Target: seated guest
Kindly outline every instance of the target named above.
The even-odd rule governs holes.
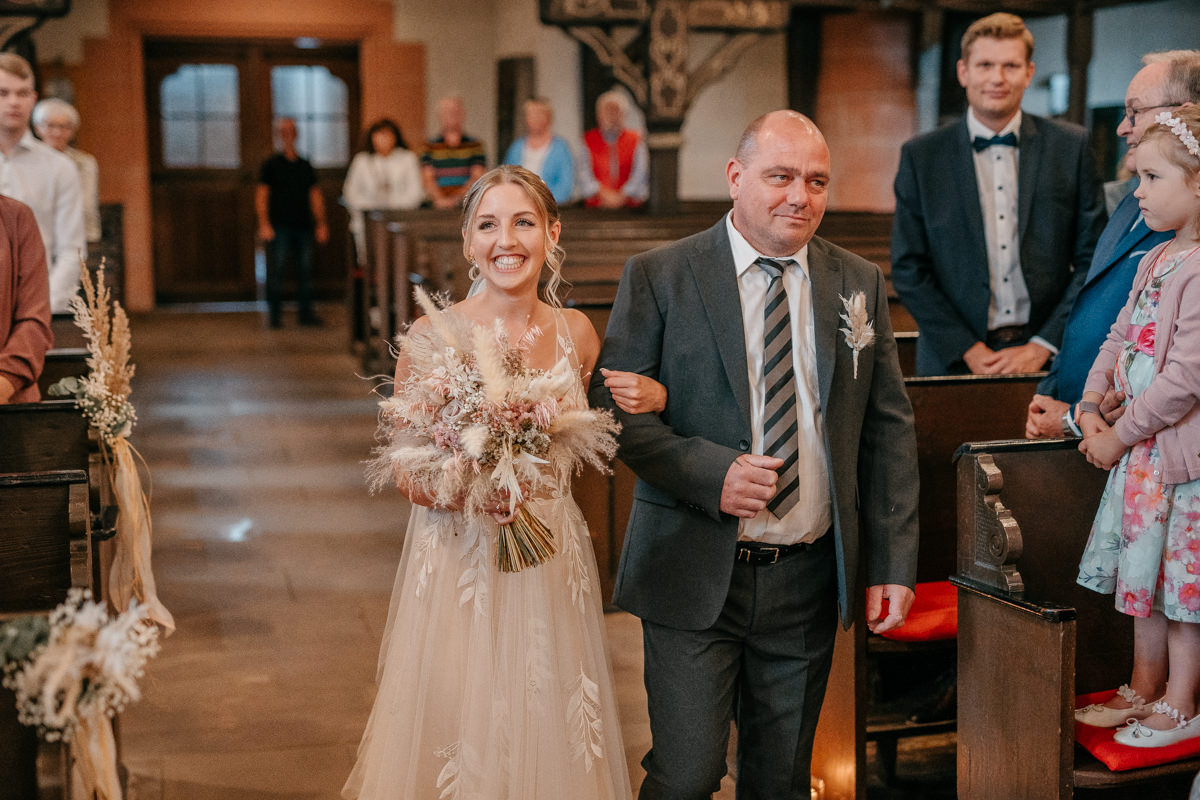
[[[514,141],[506,153],[504,163],[523,166],[543,179],[559,205],[567,204],[572,198],[574,182],[574,163],[570,148],[565,139],[552,132],[553,110],[545,98],[533,98],[525,101],[523,108],[526,134]]]
[[[997,12],[974,22],[963,35],[956,76],[966,92],[968,110],[964,117],[904,143],[896,179],[891,251],[892,281],[902,302],[919,327],[916,362],[917,375],[1026,373],[1043,369],[1060,345],[1065,322],[1105,221],[1102,187],[1085,128],[1021,112],[1021,100],[1034,75],[1033,38],[1019,16]]]
[[[50,324],[49,278],[43,242],[34,216],[29,207],[13,199],[0,195],[0,404],[38,401],[40,397],[37,381],[43,369],[45,354],[53,342]]]
[[[439,100],[437,111],[440,135],[426,143],[426,152],[421,156],[422,174],[425,190],[434,208],[443,209],[457,208],[470,187],[486,170],[486,158],[482,143],[464,133],[465,107],[461,97],[449,96]]]
[[[1126,301],[1142,257],[1156,245],[1172,237],[1171,231],[1157,232],[1146,226],[1133,191],[1139,185],[1135,176],[1126,187],[1127,193],[1113,212],[1096,245],[1094,257],[1066,323],[1061,349],[1046,377],[1039,384],[1027,412],[1026,433],[1028,438],[1080,437],[1074,406],[1080,401],[1089,370],[1109,330]],[[1124,167],[1136,176],[1136,151],[1143,134],[1152,125],[1157,111],[1200,103],[1200,50],[1151,53],[1142,58],[1144,66],[1133,78],[1126,92],[1126,112],[1116,131],[1125,138],[1128,146]]]
[[[87,243],[100,242],[101,230],[98,193],[98,165],[94,156],[70,145],[79,131],[80,117],[76,109],[69,103],[58,98],[48,98],[38,102],[33,111],[32,118],[35,131],[42,141],[68,156],[74,163],[78,171],[83,201],[84,229]]]
[[[641,206],[649,196],[649,153],[644,139],[635,131],[625,127],[626,107],[624,96],[620,92],[614,90],[601,94],[596,103],[597,128],[588,131],[583,137],[587,153],[579,170],[580,188],[587,206],[611,209]]]
[[[363,211],[380,209],[413,209],[419,206],[424,196],[419,159],[414,152],[408,149],[398,126],[392,119],[383,118],[371,125],[365,136],[363,149],[352,158],[343,187],[343,199],[350,212],[350,229],[353,235],[359,264],[365,260]]]
[[[35,215],[42,238],[50,275],[52,313],[69,313],[69,305],[80,284],[80,260],[87,256],[79,173],[70,159],[50,146],[36,139],[30,129],[31,118],[37,95],[32,68],[27,60],[13,53],[0,53],[0,97],[4,103],[5,113],[0,116],[0,152],[3,168],[0,172],[0,193],[27,204]]]

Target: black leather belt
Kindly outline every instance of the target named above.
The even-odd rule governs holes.
[[[1032,334],[1029,324],[1005,326],[990,330],[987,337],[987,345],[993,349],[1000,347],[1023,343],[1029,339]]]
[[[801,543],[786,545],[774,545],[755,542],[737,541],[736,561],[754,566],[768,565],[773,564],[786,557],[806,550],[810,547],[810,543]]]

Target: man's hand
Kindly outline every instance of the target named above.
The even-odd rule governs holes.
[[[612,370],[602,368],[601,373],[604,377],[604,384],[609,389],[614,401],[623,412],[634,414],[660,412],[666,408],[667,390],[661,383],[637,373]]]
[[[963,354],[963,359],[973,374],[1016,374],[1040,371],[1049,359],[1051,354],[1047,348],[1032,342],[1022,345],[997,350],[993,350],[982,342],[977,342]]]
[[[1001,349],[994,352],[995,358],[992,362],[992,366],[996,370],[996,374],[1015,374],[1035,372],[1043,368],[1051,356],[1051,352],[1045,347],[1036,343],[1030,342],[1025,344]]]
[[[10,402],[15,392],[15,388],[9,380],[3,376],[0,376],[0,404],[6,404]]]
[[[1118,419],[1124,414],[1127,407],[1123,404],[1126,398],[1125,394],[1114,386],[1113,370],[1106,370],[1109,386],[1098,405],[1102,416],[1109,425],[1115,424]]]
[[[1069,404],[1057,400],[1046,395],[1035,394],[1028,407],[1025,434],[1028,439],[1049,438],[1063,438],[1062,419],[1070,408]]]
[[[259,240],[264,243],[271,242],[275,237],[273,228],[269,222],[259,223],[257,234]]]
[[[905,620],[915,597],[914,591],[906,586],[894,584],[868,586],[866,615],[868,628],[873,633],[882,633],[900,627]],[[888,601],[886,616],[883,606],[884,599]]]
[[[329,229],[327,224],[323,221],[318,221],[315,226],[315,239],[318,244],[326,244],[329,240]]]
[[[785,463],[782,459],[756,454],[742,454],[729,467],[723,485],[720,504],[720,511],[741,518],[752,518],[766,507],[767,502],[776,494],[777,471]]]

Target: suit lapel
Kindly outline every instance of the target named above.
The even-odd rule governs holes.
[[[844,274],[839,261],[821,239],[814,238],[810,243],[808,252],[809,272],[812,288],[813,317],[820,404],[823,413],[827,410],[836,360],[836,351],[842,307],[840,296],[845,296]]]
[[[1140,216],[1137,200],[1130,193],[1122,201],[1115,210],[1097,244],[1095,256],[1085,282],[1090,283],[1114,264],[1123,259],[1152,233]]]
[[[949,155],[949,167],[945,174],[945,179],[957,187],[959,196],[958,203],[964,214],[966,223],[965,242],[968,247],[973,247],[986,269],[987,259],[987,250],[973,153],[965,116],[954,129],[955,134],[950,142]],[[976,258],[964,258],[964,263],[978,263]]]
[[[745,336],[741,312],[740,293],[730,245],[725,227],[726,223],[723,217],[693,254],[689,255],[689,263],[704,306],[707,321],[712,329],[728,380],[743,417],[748,420],[752,418],[748,379]]]
[[[1043,142],[1037,126],[1030,115],[1024,113],[1020,127],[1019,142],[1018,190],[1019,196],[1018,221],[1019,225],[1018,242],[1023,241],[1031,215],[1034,196],[1038,182],[1040,162],[1042,156]]]

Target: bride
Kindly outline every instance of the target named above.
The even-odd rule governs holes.
[[[486,798],[490,800],[581,800],[631,797],[605,632],[597,571],[586,523],[566,484],[527,500],[525,505],[554,532],[559,552],[543,564],[516,572],[499,572],[494,555],[497,527],[514,518],[507,498],[497,496],[484,514],[471,515],[440,505],[400,474],[395,481],[413,506],[381,650],[378,693],[343,797],[361,800]],[[527,361],[530,367],[549,369],[565,356],[581,375],[571,394],[578,408],[586,405],[585,387],[600,348],[598,336],[582,312],[561,308],[554,292],[561,278],[560,222],[556,203],[543,181],[522,167],[505,165],[477,180],[464,200],[463,247],[479,291],[448,309],[450,314],[490,330],[499,321],[511,342],[528,341]],[[653,380],[630,373],[605,373],[617,404],[630,413],[662,411],[666,391]],[[543,265],[551,271],[544,302],[537,294]],[[401,386],[410,366],[402,354],[397,366],[396,384]],[[425,316],[414,323],[410,336],[429,331]]]

